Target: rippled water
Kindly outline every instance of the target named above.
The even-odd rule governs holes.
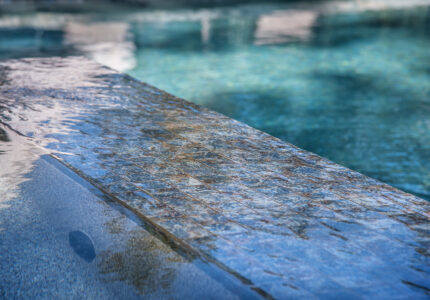
[[[73,13],[49,12],[4,13],[0,18],[0,58],[32,56],[83,54],[181,97],[216,110],[287,141],[424,198],[430,199],[430,54],[430,1],[397,1],[379,0],[374,1],[335,1],[306,3],[237,5],[228,7],[157,9],[133,9],[123,6],[113,9],[96,7],[86,12],[78,10]]]

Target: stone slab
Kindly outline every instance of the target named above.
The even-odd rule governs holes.
[[[0,121],[33,141],[126,206],[138,213],[153,226],[168,233],[182,245],[196,251],[247,282],[264,297],[271,298],[407,298],[427,298],[430,291],[430,203],[296,147],[232,119],[180,99],[146,84],[80,57],[9,60],[0,63]]]

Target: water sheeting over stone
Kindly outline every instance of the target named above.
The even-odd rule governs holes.
[[[27,136],[122,203],[138,213],[155,228],[165,233],[184,247],[189,247],[246,281],[263,296],[279,298],[304,297],[308,298],[332,296],[345,298],[376,297],[427,297],[430,290],[430,203],[319,157],[227,117],[192,104],[85,59],[77,57],[10,60],[0,64],[0,121]]]

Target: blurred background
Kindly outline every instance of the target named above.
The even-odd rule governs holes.
[[[262,130],[293,144],[424,198],[430,201],[430,0],[342,0],[300,1],[176,0],[81,1],[4,1],[0,2],[0,59],[27,57],[83,55],[185,99],[210,108]]]

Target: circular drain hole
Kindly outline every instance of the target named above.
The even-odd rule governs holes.
[[[95,248],[93,243],[91,239],[88,235],[81,231],[71,231],[69,234],[69,241],[70,245],[76,254],[86,261],[88,262],[92,262],[95,258],[96,257]]]

